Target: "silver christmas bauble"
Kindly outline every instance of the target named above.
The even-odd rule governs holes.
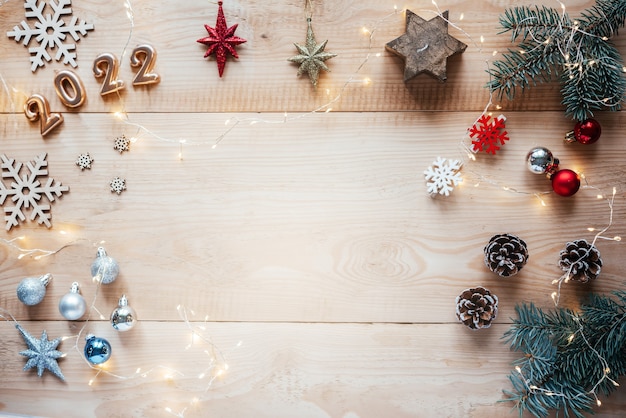
[[[527,161],[528,169],[532,172],[536,174],[542,174],[547,172],[551,166],[555,165],[555,159],[551,151],[546,148],[542,147],[536,147],[530,151],[527,155]]]
[[[19,284],[17,288],[17,298],[23,303],[29,306],[37,305],[42,301],[46,293],[46,287],[52,279],[52,275],[48,273],[38,278],[24,278]]]
[[[113,327],[115,329],[122,332],[127,331],[134,327],[137,321],[136,314],[133,308],[128,305],[128,301],[124,294],[119,300],[118,307],[112,312],[110,320]]]
[[[96,258],[91,265],[91,275],[103,284],[109,284],[116,280],[119,273],[119,266],[116,260],[109,256],[107,254],[103,247],[98,247]]]
[[[70,292],[64,295],[59,302],[59,311],[64,318],[68,320],[76,320],[82,317],[86,311],[87,305],[84,299],[79,292],[79,286],[77,282],[73,282]]]

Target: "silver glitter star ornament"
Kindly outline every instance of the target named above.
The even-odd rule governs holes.
[[[23,337],[28,349],[20,352],[19,354],[29,358],[23,369],[24,371],[37,366],[37,376],[42,377],[44,370],[47,369],[64,382],[64,376],[56,360],[64,356],[64,354],[56,349],[62,339],[57,338],[49,342],[47,333],[44,329],[40,340],[36,339],[25,330],[17,323],[16,327]]]

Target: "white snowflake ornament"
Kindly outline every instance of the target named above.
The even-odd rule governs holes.
[[[121,153],[125,151],[129,151],[130,149],[130,143],[131,141],[123,135],[121,135],[115,139],[114,146],[113,148]]]
[[[17,226],[19,222],[26,219],[22,209],[31,209],[30,220],[36,220],[40,224],[45,224],[48,228],[52,227],[50,221],[51,217],[49,204],[43,204],[42,199],[44,195],[51,204],[56,198],[62,196],[63,192],[69,191],[69,187],[62,185],[50,177],[44,185],[40,180],[40,176],[48,176],[46,152],[34,158],[32,162],[27,162],[28,174],[21,175],[23,164],[3,155],[0,156],[1,162],[2,178],[8,178],[12,180],[8,189],[3,182],[0,182],[0,205],[4,205],[5,201],[10,196],[10,201],[13,205],[4,206],[6,230],[10,230],[13,226]]]
[[[9,38],[14,38],[17,43],[21,41],[24,46],[28,47],[32,38],[39,44],[29,48],[31,67],[31,71],[35,72],[39,67],[43,67],[46,61],[51,61],[51,56],[49,52],[56,48],[55,60],[77,67],[76,58],[76,43],[65,43],[69,34],[75,42],[81,40],[80,35],[87,36],[87,32],[94,29],[93,24],[79,21],[77,17],[72,16],[68,24],[63,20],[63,16],[72,15],[71,0],[50,0],[48,4],[44,1],[36,0],[25,0],[24,5],[26,19],[35,19],[34,28],[30,27],[27,21],[23,20],[19,25],[14,26],[13,30],[6,33]],[[44,13],[47,4],[52,10],[54,14]]]
[[[89,153],[85,153],[79,155],[76,161],[76,165],[80,167],[81,171],[85,169],[91,169],[91,165],[94,161],[94,160],[90,155]]]
[[[462,178],[459,171],[460,171],[462,165],[461,161],[437,157],[433,164],[424,171],[425,178],[427,183],[427,189],[431,196],[434,196],[438,194],[449,196],[450,193],[454,188],[456,186],[462,182]]]
[[[111,192],[114,192],[118,194],[118,195],[122,193],[122,191],[126,190],[126,180],[119,177],[115,177],[110,183],[110,188]]]

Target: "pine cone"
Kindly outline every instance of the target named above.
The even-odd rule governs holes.
[[[526,243],[518,237],[510,234],[499,234],[492,237],[484,249],[484,260],[487,267],[493,272],[504,277],[512,276],[518,273],[526,263],[529,257]]]
[[[593,245],[589,243],[584,239],[578,240],[566,243],[565,249],[561,250],[559,264],[560,268],[569,275],[569,280],[577,281],[584,283],[597,278],[601,270],[602,262],[599,250]]]
[[[489,290],[482,287],[477,287],[464,290],[456,299],[456,314],[458,319],[465,325],[474,330],[483,328],[487,328],[491,326],[491,322],[497,317],[497,311],[498,299],[496,295],[492,295]]]

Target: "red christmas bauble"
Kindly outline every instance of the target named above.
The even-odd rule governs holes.
[[[599,138],[601,134],[601,128],[600,123],[593,119],[588,119],[581,122],[576,123],[574,129],[574,133],[576,141],[582,144],[592,144],[596,142]]]
[[[581,183],[580,179],[577,173],[569,169],[563,169],[556,172],[551,178],[552,183],[552,187],[555,193],[559,195],[567,197],[575,194],[579,190]]]

